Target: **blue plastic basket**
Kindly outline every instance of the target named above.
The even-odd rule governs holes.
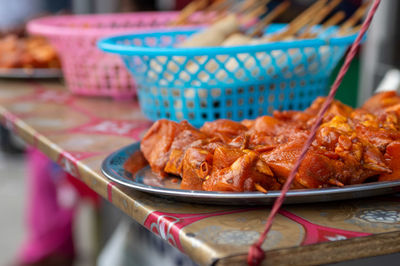
[[[151,120],[166,118],[176,121],[187,120],[195,126],[201,126],[204,122],[222,118],[226,118],[238,121],[245,119],[253,119],[260,115],[271,114],[273,110],[304,109],[318,96],[325,95],[327,91],[327,82],[332,71],[349,46],[355,40],[355,35],[343,37],[327,38],[336,28],[315,39],[288,41],[263,44],[231,47],[181,48],[175,46],[197,30],[162,31],[118,36],[101,40],[98,44],[101,49],[107,52],[120,54],[127,67],[134,76],[138,86],[139,101],[143,112]],[[267,34],[281,29],[286,25],[274,24],[269,27]]]

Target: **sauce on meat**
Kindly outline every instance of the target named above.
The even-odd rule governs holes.
[[[256,119],[237,122],[222,119],[206,123],[198,130],[185,121],[178,123],[167,120],[159,120],[148,130],[141,143],[141,151],[154,172],[159,174],[161,178],[169,174],[182,177],[181,189],[220,191],[256,191],[265,192],[280,189],[288,176],[305,142],[311,126],[325,98],[318,98],[306,111],[277,111],[271,116],[263,116]],[[358,109],[354,109],[337,101],[333,102],[325,116],[322,124],[318,130],[315,140],[309,150],[295,178],[292,188],[318,188],[363,183],[374,178],[381,181],[400,179],[400,97],[393,92],[385,92],[374,96]]]

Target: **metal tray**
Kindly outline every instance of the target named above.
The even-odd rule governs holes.
[[[45,79],[58,78],[62,77],[62,73],[61,69],[54,68],[32,69],[25,69],[21,68],[17,69],[18,68],[10,69],[1,69],[0,67],[0,78],[15,78],[22,79],[20,78],[27,79]]]
[[[175,182],[177,177],[168,177],[162,180],[152,173],[151,169],[147,166],[141,169],[133,176],[124,170],[123,165],[127,158],[140,149],[140,143],[134,143],[115,152],[107,157],[102,164],[102,171],[105,176],[111,180],[117,183],[140,191],[149,193],[158,196],[174,200],[195,203],[200,203],[220,205],[241,205],[272,204],[279,195],[281,191],[270,191],[266,194],[258,192],[246,192],[238,193],[201,191],[185,190],[179,189],[179,183]],[[286,195],[285,204],[291,204],[317,202],[322,202],[369,197],[379,195],[395,193],[400,191],[400,181],[388,181],[384,182],[373,182],[360,185],[351,185],[340,188],[306,189],[300,190],[291,190]]]

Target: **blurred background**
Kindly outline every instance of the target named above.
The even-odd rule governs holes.
[[[98,209],[89,201],[80,205],[77,218],[74,224],[74,235],[77,245],[77,256],[74,262],[55,258],[42,262],[36,265],[93,265],[100,264],[107,265],[107,257],[105,253],[109,254],[114,252],[107,246],[118,224],[120,235],[131,231],[131,238],[144,239],[142,244],[148,246],[148,251],[140,254],[131,251],[129,256],[125,253],[125,262],[134,265],[150,265],[158,260],[168,265],[189,265],[193,264],[190,260],[158,239],[153,238],[105,200],[101,200]],[[337,98],[353,107],[361,103],[371,95],[388,71],[400,68],[400,1],[393,0],[384,0],[370,29],[368,39],[364,44],[358,57],[354,62],[339,91]],[[1,126],[0,133],[0,214],[0,265],[17,265],[15,259],[26,234],[26,226],[24,217],[26,205],[26,182],[27,170],[24,151],[26,147],[20,139],[10,134],[5,128]],[[33,18],[50,14],[83,14],[127,12],[151,10],[179,10],[189,3],[189,0],[47,0],[0,0],[0,30],[3,35],[11,33],[23,34],[25,23]],[[290,10],[281,18],[282,22],[288,21],[315,1],[299,0],[293,1]],[[350,15],[363,1],[346,0],[342,2]],[[370,259],[353,262],[343,263],[343,265],[374,265],[377,260]],[[151,253],[153,249],[160,255],[151,262],[137,259]],[[397,254],[378,259],[380,263],[390,263],[399,258]],[[118,222],[122,220],[127,221],[122,225]]]

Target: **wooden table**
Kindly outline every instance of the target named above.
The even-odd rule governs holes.
[[[139,140],[150,124],[141,114],[138,105],[132,102],[118,102],[105,99],[93,99],[71,96],[60,83],[52,82],[42,82],[0,80],[0,122],[31,145],[38,148],[67,171],[90,186],[96,192],[108,200],[135,220],[188,255],[196,262],[203,265],[216,265],[245,264],[246,256],[249,247],[258,237],[263,227],[269,210],[269,206],[245,207],[210,206],[180,203],[156,197],[114,184],[102,175],[100,169],[101,163],[106,156],[119,148]],[[265,265],[290,264],[322,264],[399,252],[400,248],[400,195],[392,195],[384,197],[318,204],[306,204],[285,206],[276,218],[268,238],[263,247],[266,252]]]

